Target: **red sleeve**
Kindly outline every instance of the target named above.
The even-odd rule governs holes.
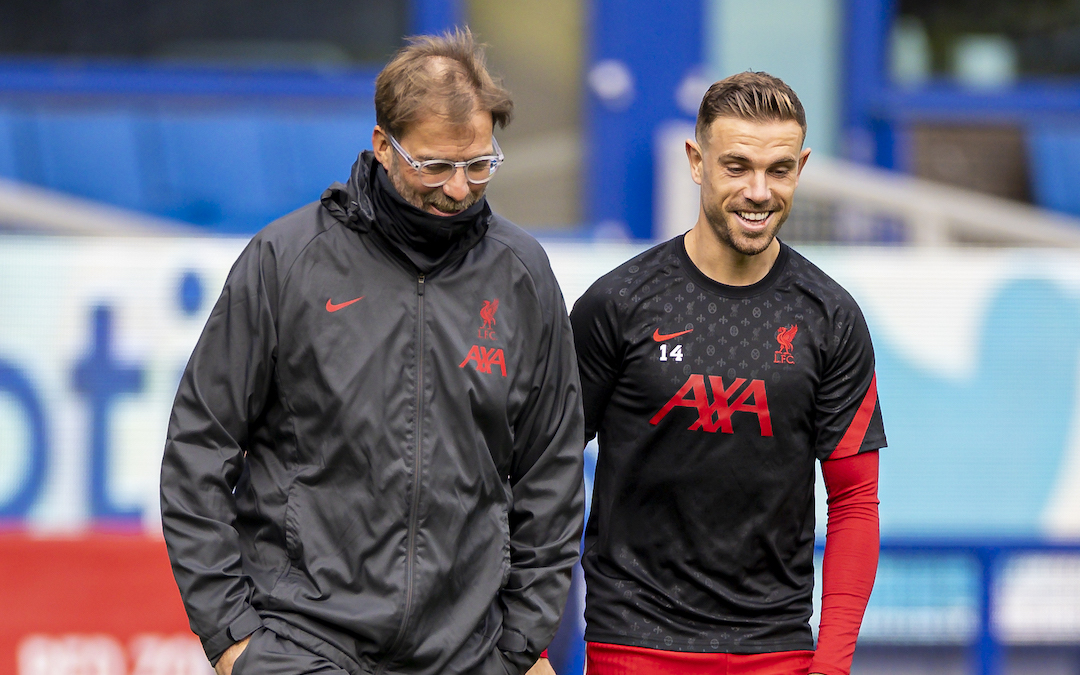
[[[547,659],[548,657],[548,650],[544,649],[540,655],[540,658]]]
[[[827,534],[822,573],[822,605],[816,653],[809,672],[827,675],[849,675],[857,637],[876,574],[879,550],[878,485],[878,451],[871,451],[821,463],[828,499]]]

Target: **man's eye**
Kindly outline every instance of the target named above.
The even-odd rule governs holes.
[[[421,170],[424,175],[429,176],[441,176],[453,170],[453,165],[448,162],[436,162],[423,165]]]
[[[728,165],[726,170],[730,173],[735,174],[740,174],[745,172],[745,168],[739,165]]]
[[[471,162],[467,165],[467,169],[470,175],[475,176],[485,176],[491,173],[491,169],[493,162],[489,159],[478,159]]]

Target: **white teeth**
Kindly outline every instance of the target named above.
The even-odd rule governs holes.
[[[743,219],[753,222],[759,222],[767,219],[771,212],[751,212],[741,211],[736,213]]]

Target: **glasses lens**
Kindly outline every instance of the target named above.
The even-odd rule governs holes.
[[[467,176],[470,182],[477,183],[487,182],[491,178],[498,166],[497,161],[492,157],[481,157],[473,160],[467,164],[466,168]]]
[[[421,182],[428,186],[437,186],[448,181],[454,170],[454,166],[451,162],[432,161],[426,162],[421,166],[420,173]]]

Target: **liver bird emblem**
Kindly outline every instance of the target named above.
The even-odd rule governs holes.
[[[483,320],[483,328],[488,329],[492,328],[496,325],[495,314],[499,305],[499,299],[495,299],[490,301],[485,300],[479,314]]]
[[[792,342],[798,330],[798,324],[778,328],[776,335],[776,340],[781,345],[781,354],[790,354],[792,350]]]

